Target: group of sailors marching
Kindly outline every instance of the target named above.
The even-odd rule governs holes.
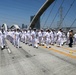
[[[5,39],[8,39],[15,47],[19,48],[20,46],[20,42],[22,42],[29,45],[29,46],[33,46],[34,48],[38,48],[38,46],[43,45],[47,46],[45,47],[47,48],[51,48],[51,45],[57,44],[58,47],[62,47],[60,46],[64,45],[64,43],[68,44],[70,48],[71,47],[72,47],[73,44],[76,44],[76,34],[73,34],[73,30],[70,30],[69,33],[68,31],[66,35],[62,30],[63,29],[60,29],[57,31],[53,29],[52,30],[48,29],[44,30],[42,29],[38,30],[35,28],[31,30],[31,29],[26,30],[28,29],[21,30],[19,29],[7,30],[9,31],[3,31],[3,29],[0,30],[0,44],[2,51],[5,47]]]

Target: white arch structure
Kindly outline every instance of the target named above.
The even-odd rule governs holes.
[[[7,30],[7,26],[5,22],[3,25],[2,23],[2,27],[6,32]]]
[[[34,17],[31,22],[29,26],[28,25],[28,30],[29,28],[33,29],[34,28],[36,23],[45,10],[56,0],[46,0],[46,1],[39,10]]]
[[[9,28],[12,29],[20,29],[20,27],[18,25],[14,24]]]

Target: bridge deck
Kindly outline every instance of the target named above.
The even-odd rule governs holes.
[[[26,45],[23,43],[22,42],[20,43],[21,47],[22,48],[17,49],[19,48],[15,48],[8,40],[6,41],[9,47],[9,49],[4,49],[2,52],[0,49],[0,75],[76,75],[76,48],[74,45],[73,48],[70,48],[67,46],[66,45],[60,48],[55,46],[51,46],[51,48],[49,49],[45,48],[45,46],[39,46],[39,48],[37,49],[30,46]]]

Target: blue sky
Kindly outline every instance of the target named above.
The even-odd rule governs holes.
[[[36,13],[42,5],[46,0],[0,0],[0,24],[1,26],[4,22],[5,23],[10,26],[13,24],[18,24],[20,27],[22,24],[29,25],[30,21],[30,16],[35,15]],[[46,11],[45,11],[41,17],[41,26],[45,26],[44,25],[49,27],[49,26],[53,27],[53,26],[56,27],[58,22],[60,19],[60,17],[59,12],[57,13],[57,12],[60,6],[60,4],[61,4],[63,0],[56,0],[56,4],[54,5],[55,1]],[[76,4],[76,0],[75,1],[73,5],[70,9],[67,15],[66,14],[71,4],[73,1],[74,0],[64,0],[64,2],[62,6],[63,8],[63,12],[62,14],[64,18],[65,14],[66,16],[62,24],[64,26],[70,26],[73,22],[76,17],[76,8],[75,10]],[[45,25],[45,22],[47,18],[49,19],[48,20]],[[57,14],[57,16],[56,16],[55,20],[54,17],[55,17],[56,12]],[[73,26],[76,26],[75,23],[76,25],[76,21]],[[54,6],[54,7],[52,11],[51,10],[53,6]],[[49,15],[50,12],[51,11],[51,14]],[[53,20],[54,18],[53,24],[52,22]],[[48,16],[48,15],[50,16],[48,17]],[[51,26],[51,22],[52,24]]]

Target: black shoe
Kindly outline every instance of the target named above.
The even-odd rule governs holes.
[[[1,48],[2,51],[4,48]]]
[[[6,47],[4,44],[4,49]]]

